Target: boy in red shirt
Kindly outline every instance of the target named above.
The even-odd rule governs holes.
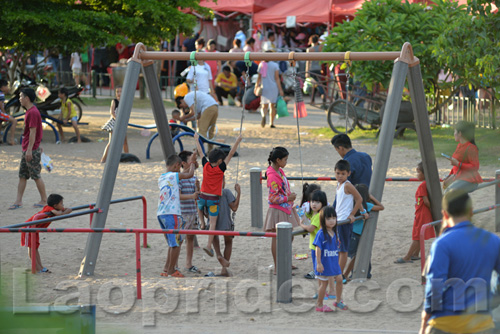
[[[25,222],[29,222],[43,219],[54,216],[58,216],[71,213],[73,209],[69,208],[64,208],[63,201],[63,196],[56,194],[50,194],[47,200],[47,205],[43,207],[43,209],[31,217]],[[36,233],[36,271],[42,273],[50,273],[50,271],[42,265],[40,255],[38,249],[40,245],[39,238],[39,233]],[[28,247],[29,253],[31,259],[31,242],[30,233],[21,232],[21,246]],[[50,222],[40,224],[31,226],[28,227],[37,228],[46,228],[52,223]]]
[[[227,156],[221,149],[214,149],[209,152],[208,159],[203,153],[199,139],[199,134],[195,132],[194,137],[199,155],[202,156],[203,174],[203,178],[198,201],[198,214],[202,229],[205,229],[205,219],[203,213],[205,206],[208,210],[209,216],[209,227],[211,231],[215,230],[219,211],[219,199],[222,194],[224,175],[227,165],[235,153],[242,138],[241,134],[239,135]],[[214,235],[209,235],[208,240],[208,245],[202,249],[210,256],[213,257],[214,253],[212,246]],[[225,263],[226,268],[229,263]]]
[[[415,203],[415,215],[412,233],[412,242],[407,254],[403,257],[396,260],[394,263],[400,264],[405,263],[411,263],[415,260],[419,260],[420,246],[420,232],[423,225],[433,221],[432,215],[430,210],[430,206],[422,162],[420,162],[416,169],[418,180],[423,181],[418,188],[415,195],[416,202]],[[425,240],[435,237],[434,229],[427,229],[425,236]]]

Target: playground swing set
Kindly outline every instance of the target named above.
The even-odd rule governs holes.
[[[108,157],[105,165],[95,207],[99,210],[94,212],[91,228],[97,232],[104,232],[119,164],[122,144],[124,140],[132,108],[136,83],[142,68],[163,153],[165,161],[175,150],[168,121],[161,96],[161,92],[153,64],[153,60],[228,60],[303,61],[307,60],[318,61],[342,61],[346,59],[346,54],[341,52],[305,53],[204,53],[164,52],[147,51],[143,43],[138,43],[134,55],[129,59],[122,91],[122,95]],[[404,43],[401,52],[350,52],[348,57],[352,61],[369,60],[394,61],[394,65],[386,103],[385,114],[382,123],[369,193],[381,201],[384,187],[405,81],[408,79],[416,130],[431,204],[431,214],[436,221],[440,218],[442,195],[427,111],[419,60],[414,56],[410,43]],[[291,289],[280,289],[285,284],[291,284],[291,224],[280,223],[277,230],[278,263],[277,267],[278,295],[278,302],[288,303],[292,301]],[[362,236],[358,250],[359,260],[355,264],[353,279],[366,279],[378,217],[376,212],[371,214]],[[89,233],[83,258],[78,276],[93,276],[103,233]],[[206,231],[185,231],[169,230],[162,233],[205,234]],[[239,132],[243,128],[243,109]],[[148,230],[143,230],[136,233],[148,233]],[[297,116],[297,129],[299,129],[299,121]],[[300,101],[296,101],[298,110]],[[221,231],[213,231],[223,235]]]

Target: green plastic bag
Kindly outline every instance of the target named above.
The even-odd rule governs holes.
[[[284,117],[289,116],[287,105],[283,98],[280,96],[279,96],[276,104],[277,112],[277,118],[281,118]]]

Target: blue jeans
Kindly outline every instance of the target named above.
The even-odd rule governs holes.
[[[460,190],[464,191],[468,193],[475,191],[477,189],[478,185],[477,183],[473,183],[462,180],[455,180],[444,192],[445,194],[450,191],[453,190]]]

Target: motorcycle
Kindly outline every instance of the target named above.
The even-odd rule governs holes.
[[[30,77],[20,72],[21,81],[15,80],[17,81],[13,84],[14,92],[12,97],[5,105],[5,109],[9,115],[16,115],[20,110],[19,94],[23,88],[29,87],[35,89],[40,102],[34,102],[41,114],[52,116],[56,110],[60,110],[61,106],[61,101],[58,96],[58,89],[50,90],[43,85],[37,83]],[[72,87],[67,87],[68,91],[68,98],[72,101],[78,116],[78,121],[80,121],[83,112],[81,104],[86,105],[80,97],[80,93],[84,90],[84,86],[74,86]]]

